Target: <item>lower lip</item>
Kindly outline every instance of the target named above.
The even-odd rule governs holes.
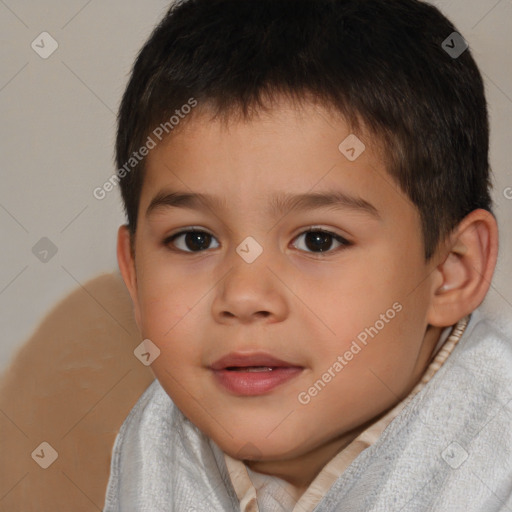
[[[270,371],[255,372],[226,370],[214,370],[214,374],[218,382],[229,391],[237,395],[254,396],[263,394],[268,392],[280,385],[288,381],[301,373],[303,369],[299,367],[277,367]]]

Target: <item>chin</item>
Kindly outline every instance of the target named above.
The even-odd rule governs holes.
[[[260,435],[251,437],[246,435],[237,439],[218,439],[212,438],[219,447],[232,458],[240,460],[253,461],[262,461],[285,460],[300,455],[299,451],[302,446],[299,440],[294,440],[292,444],[281,439],[275,439],[272,442]]]

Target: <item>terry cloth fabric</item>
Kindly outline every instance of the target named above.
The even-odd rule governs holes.
[[[375,442],[361,452],[335,481],[315,508],[314,512],[504,512],[512,508],[512,334],[504,332],[477,310],[473,313],[464,333],[448,358],[420,391],[408,401]],[[104,512],[156,512],[187,511],[232,512],[240,510],[240,503],[232,484],[223,453],[216,444],[201,433],[176,407],[156,379],[142,395],[124,422],[114,444]]]
[[[292,485],[282,479],[251,471],[244,463],[224,453],[225,460],[233,486],[240,502],[240,512],[312,512],[331,486],[357,456],[376,441],[384,430],[406,405],[429,381],[447,359],[462,336],[468,323],[470,316],[459,321],[455,326],[444,329],[434,350],[430,362],[421,379],[406,397],[381,418],[372,424],[335,456],[321,471],[307,489],[302,496],[297,491]]]

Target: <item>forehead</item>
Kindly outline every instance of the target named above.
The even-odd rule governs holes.
[[[379,141],[367,132],[359,130],[356,136],[346,121],[323,106],[307,103],[299,107],[283,102],[277,108],[252,116],[249,120],[231,119],[212,119],[211,113],[198,110],[173,133],[149,153],[146,162],[146,173],[140,207],[147,210],[156,196],[178,190],[185,193],[209,194],[217,198],[217,206],[230,204],[242,209],[258,202],[260,209],[265,202],[268,212],[286,204],[276,199],[278,195],[336,191],[356,200],[379,208],[412,208],[411,203],[387,172]]]

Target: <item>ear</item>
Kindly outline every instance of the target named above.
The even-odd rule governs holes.
[[[431,301],[427,319],[431,325],[441,327],[451,326],[476,309],[483,301],[489,289],[496,264],[498,252],[498,232],[496,220],[490,212],[482,209],[477,209],[468,214],[459,224],[448,238],[447,244],[443,246],[443,261],[434,269],[432,282]]]
[[[124,225],[118,229],[117,246],[117,258],[120,271],[133,303],[136,323],[140,331],[141,330],[140,313],[140,308],[138,298],[138,294],[136,270],[135,261],[131,237],[128,226]]]

